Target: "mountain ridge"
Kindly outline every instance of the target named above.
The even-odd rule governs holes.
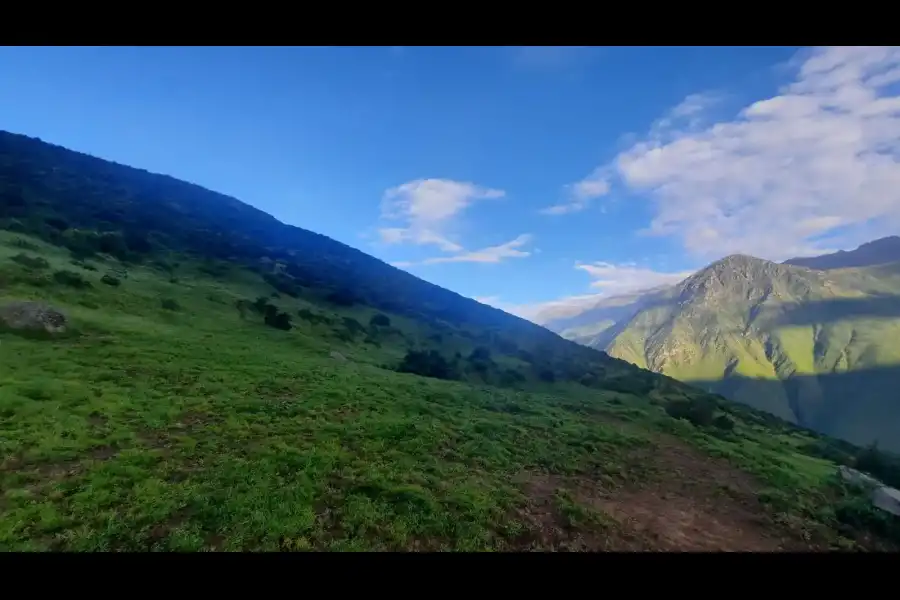
[[[889,448],[900,449],[900,427],[885,424],[900,417],[900,408],[891,403],[885,376],[874,377],[867,388],[865,379],[853,376],[861,411],[869,411],[843,422],[828,415],[846,412],[845,404],[854,402],[852,397],[838,397],[836,390],[850,389],[827,375],[891,367],[900,362],[900,354],[891,340],[900,335],[900,260],[891,262],[883,250],[894,248],[893,238],[884,238],[862,246],[864,254],[849,253],[854,264],[869,260],[863,267],[814,268],[835,262],[775,262],[741,254],[724,257],[702,268],[678,284],[646,297],[637,294],[633,302],[634,310],[615,321],[606,319],[600,335],[581,335],[590,325],[574,330],[553,322],[546,325],[573,340],[606,350],[611,355],[767,411],[794,422],[863,444],[877,440]]]
[[[900,261],[900,236],[887,236],[862,244],[855,249],[848,251],[840,250],[836,252],[812,257],[797,257],[787,260],[782,263],[822,270],[826,270],[842,268],[863,267]]]

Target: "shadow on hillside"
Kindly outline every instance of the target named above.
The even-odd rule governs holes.
[[[722,380],[686,381],[690,385],[722,395],[728,398],[771,413],[805,427],[864,446],[876,441],[883,449],[900,452],[900,365],[849,372],[794,376],[783,380],[758,379],[734,375]]]
[[[773,322],[775,326],[787,326],[825,324],[851,319],[862,318],[890,319],[900,317],[900,296],[886,295],[875,295],[862,298],[838,298],[826,300],[808,302],[797,305],[784,305],[774,309]]]

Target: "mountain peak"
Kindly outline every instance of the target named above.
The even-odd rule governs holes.
[[[732,254],[712,263],[685,280],[680,287],[682,301],[697,300],[719,304],[720,301],[737,302],[745,301],[765,294],[765,290],[776,288],[785,284],[789,285],[799,278],[795,268],[745,254]]]

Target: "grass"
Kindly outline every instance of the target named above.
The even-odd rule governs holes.
[[[665,454],[673,442],[692,448],[698,462],[715,461],[760,483],[761,515],[797,539],[817,535],[817,547],[849,547],[857,543],[836,523],[833,506],[833,463],[802,454],[803,434],[779,434],[742,421],[727,435],[701,430],[665,415],[662,398],[646,398],[564,384],[515,390],[423,378],[382,368],[402,357],[408,338],[423,334],[416,323],[389,315],[404,335],[392,335],[379,347],[334,336],[327,326],[294,319],[296,329],[286,332],[263,326],[260,319],[239,317],[234,300],[268,294],[268,288],[243,272],[218,280],[186,262],[173,278],[149,267],[130,267],[118,287],[99,284],[115,261],[92,260],[93,271],[76,266],[62,250],[3,232],[0,236],[0,300],[41,299],[67,311],[75,332],[62,338],[40,339],[0,331],[0,550],[444,550],[473,551],[566,548],[561,538],[582,540],[580,548],[615,548],[628,526],[604,511],[620,492],[666,483]],[[367,322],[373,312],[357,307],[342,312],[309,298],[273,300],[293,315],[301,307]],[[62,269],[77,272],[91,287],[71,287],[50,275]],[[553,481],[553,492],[540,496],[528,482]],[[48,264],[10,259],[23,253],[44,259]],[[688,466],[682,475],[706,482]],[[178,310],[164,309],[164,300],[175,300]],[[334,350],[350,359],[346,362],[332,359]]]

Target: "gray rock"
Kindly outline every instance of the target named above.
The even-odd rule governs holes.
[[[53,334],[60,334],[66,331],[68,320],[65,314],[53,307],[39,302],[17,301],[0,306],[0,323],[13,330],[43,331]]]
[[[347,358],[340,353],[333,350],[330,354],[331,358],[332,358],[339,361],[340,362],[346,362]]]
[[[841,477],[845,482],[862,487],[869,488],[875,488],[883,485],[878,480],[866,474],[851,468],[844,466],[840,466],[838,470]]]
[[[877,489],[873,492],[872,499],[873,505],[878,508],[891,514],[900,516],[900,492],[896,489],[885,486]]]

